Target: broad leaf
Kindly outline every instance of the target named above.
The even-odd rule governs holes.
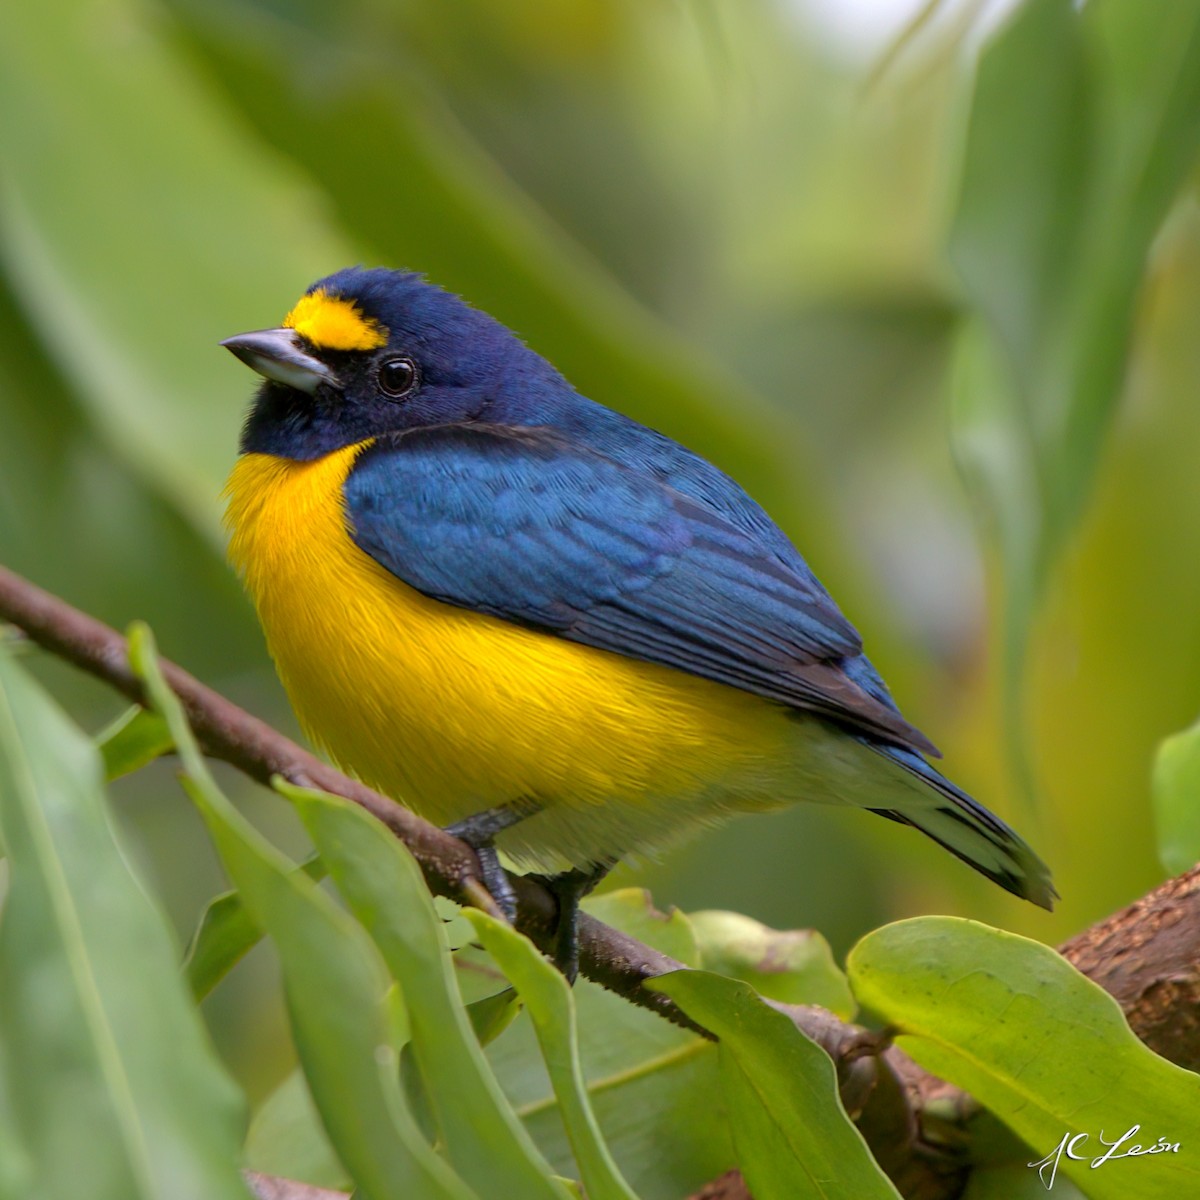
[[[4,1194],[97,1200],[159,1200],[163,1196],[242,1200],[248,1195],[237,1171],[243,1114],[239,1095],[218,1063],[177,971],[177,952],[164,919],[130,869],[104,796],[100,758],[91,742],[5,654],[0,651],[0,823],[11,875],[0,930],[0,1062],[4,1075],[0,1120],[20,1135],[30,1178],[22,1189]]]
[[[740,913],[712,910],[687,914],[698,943],[701,965],[705,970],[749,982],[761,996],[786,1003],[822,1006],[846,1020],[852,1020],[857,1009],[845,975],[836,964],[827,940],[814,930],[776,930]]]
[[[507,1029],[517,1017],[521,1010],[519,999],[511,986],[500,992],[483,998],[467,1006],[467,1013],[476,1036],[481,1046],[486,1046]]]
[[[969,921],[947,917],[928,917],[895,923],[866,935],[851,952],[848,963],[850,981],[861,1004],[904,1033],[897,1044],[931,1072],[967,1090],[1000,1118],[1040,1157],[1055,1148],[1067,1133],[1087,1135],[1077,1148],[1090,1159],[1103,1153],[1101,1134],[1111,1140],[1140,1124],[1140,1145],[1186,1141],[1200,1107],[1200,1077],[1159,1058],[1131,1033],[1115,1000],[1049,948],[1027,939]],[[1200,1161],[1182,1151],[1097,1166],[1063,1157],[1060,1168],[1093,1200],[1159,1200],[1164,1196],[1200,1195]]]
[[[469,911],[467,915],[485,946],[500,965],[523,1000],[530,1015],[580,1173],[582,1186],[590,1200],[637,1200],[620,1173],[604,1141],[589,1102],[580,1060],[572,991],[560,972],[543,957],[528,939],[505,924],[481,912]]]
[[[1160,859],[1165,870],[1172,875],[1182,873],[1200,861],[1200,724],[1164,739],[1159,748],[1153,770],[1153,798]]]
[[[331,1189],[347,1189],[352,1185],[348,1174],[330,1143],[312,1098],[302,1069],[296,1067],[262,1103],[254,1114],[245,1143],[245,1162],[248,1169]]]
[[[699,971],[680,971],[654,979],[647,986],[672,998],[695,1020],[718,1037],[723,1106],[733,1131],[738,1164],[756,1200],[900,1200],[897,1192],[877,1164],[841,1106],[834,1066],[827,1053],[801,1033],[792,1020],[763,1000],[746,983]]]
[[[1067,1178],[1060,1174],[1054,1177],[1049,1197],[1046,1184],[1035,1168],[1023,1162],[1004,1165],[990,1165],[973,1168],[961,1200],[1087,1200],[1086,1196]]]
[[[1081,6],[1069,0],[1028,0],[1016,8],[981,53],[970,111],[960,192],[949,247],[975,314],[965,329],[956,381],[956,435],[959,454],[998,532],[1006,570],[1005,644],[1010,733],[1017,734],[1017,695],[1029,623],[1051,567],[1084,506],[1124,382],[1136,299],[1153,239],[1200,150],[1200,0],[1148,5],[1138,0],[1101,0]]]
[[[139,705],[134,705],[98,734],[95,740],[103,761],[106,778],[111,781],[137,770],[174,749],[173,743],[164,721],[157,714],[150,712]]]
[[[581,977],[573,987],[581,1058],[591,1104],[607,1144],[625,1179],[642,1200],[678,1200],[736,1164],[720,1094],[716,1046],[691,1031],[678,1027]],[[488,1056],[504,1088],[543,1151],[562,1175],[573,1170],[574,1158],[528,1013],[523,1013],[488,1048]],[[689,965],[698,963],[698,950],[688,918],[676,909],[667,914],[656,909],[644,889],[630,888],[587,898],[583,905],[591,915]],[[474,965],[493,960],[480,950]]]

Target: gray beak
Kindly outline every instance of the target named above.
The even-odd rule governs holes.
[[[337,377],[326,365],[306,352],[294,331],[286,327],[245,333],[226,339],[220,343],[248,366],[266,378],[310,394],[314,393],[321,382],[336,387],[340,385]]]

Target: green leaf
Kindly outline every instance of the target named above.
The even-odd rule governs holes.
[[[245,1143],[245,1166],[249,1169],[330,1189],[347,1189],[353,1184],[330,1143],[313,1100],[302,1069],[298,1068],[289,1074],[263,1102],[254,1114]]]
[[[513,988],[505,988],[503,991],[483,998],[467,1006],[467,1012],[473,1030],[480,1045],[485,1047],[507,1029],[517,1017],[521,1010],[519,999]]]
[[[571,988],[559,971],[542,956],[529,940],[504,923],[476,910],[466,913],[485,946],[500,965],[520,995],[532,1021],[580,1173],[583,1189],[591,1200],[637,1200],[612,1159],[590,1105],[580,1061]]]
[[[718,1037],[722,1099],[733,1131],[738,1163],[755,1200],[899,1200],[899,1195],[877,1164],[841,1106],[834,1066],[828,1055],[799,1031],[791,1019],[768,1004],[748,984],[691,969],[657,977],[645,985],[672,998],[686,1013]]]
[[[164,1196],[230,1198],[248,1196],[237,1169],[243,1114],[239,1093],[221,1069],[178,975],[176,952],[165,920],[131,872],[104,796],[100,758],[91,742],[15,664],[0,651],[0,827],[8,855],[9,884],[0,931],[0,1038],[5,1096],[34,1181],[24,1194],[52,1197],[88,1196],[90,1200],[157,1200]]]
[[[1065,290],[1069,288],[1080,242],[1080,211],[1086,198],[1092,148],[1092,83],[1081,24],[1072,0],[1027,0],[986,47],[979,62],[962,169],[961,189],[950,237],[952,258],[972,299],[992,325],[1023,386],[1029,384],[1057,334]]]
[[[405,1103],[399,1083],[393,995],[386,970],[366,932],[257,832],[216,787],[198,750],[178,701],[163,680],[149,630],[135,625],[129,636],[131,664],[145,685],[154,708],[166,718],[185,768],[184,785],[204,818],[227,871],[255,921],[270,935],[280,956],[294,1039],[308,1083],[333,1147],[366,1200],[388,1200],[399,1193],[420,1200],[476,1200],[475,1193],[460,1180],[423,1139]]]
[[[463,1178],[481,1193],[562,1200],[566,1193],[551,1179],[549,1168],[503,1096],[474,1035],[455,982],[445,930],[417,864],[403,844],[366,813],[343,799],[278,781],[277,789],[291,801],[351,909],[371,934],[404,995],[412,1030],[412,1045],[450,1159]]]
[[[585,911],[599,920],[689,966],[699,965],[699,949],[690,916],[673,907],[665,912],[657,908],[649,891],[638,887],[628,887],[585,898],[583,905]]]
[[[1067,407],[1072,381],[1064,375],[1075,268],[1083,254],[1083,227],[1094,155],[1094,82],[1079,16],[1070,0],[1031,0],[1019,6],[985,48],[979,61],[964,152],[960,192],[949,238],[949,251],[976,315],[964,324],[953,377],[955,449],[967,479],[981,499],[1004,558],[1003,669],[1006,731],[1017,769],[1028,776],[1027,753],[1022,745],[1019,697],[1027,634],[1050,551],[1050,529],[1056,520],[1045,413]]]
[[[1085,506],[1123,387],[1138,293],[1153,241],[1200,150],[1200,0],[1150,6],[1137,0],[1105,0],[1080,6],[1068,0],[1025,0],[986,45],[980,58],[965,147],[961,188],[948,246],[975,314],[964,326],[955,375],[954,430],[957,454],[998,539],[1004,565],[1003,666],[1006,729],[1026,794],[1032,793],[1032,773],[1023,741],[1021,689],[1029,628],[1052,567]]]
[[[1090,1158],[1103,1152],[1101,1133],[1111,1139],[1139,1123],[1143,1146],[1163,1137],[1179,1143],[1194,1126],[1188,1115],[1200,1111],[1200,1077],[1160,1059],[1131,1033],[1116,1002],[1047,946],[959,918],[927,917],[891,924],[868,935],[853,948],[848,961],[849,978],[860,1003],[906,1034],[897,1043],[925,1068],[967,1090],[1000,1118],[1041,1157],[1058,1145],[1066,1133],[1088,1135],[1080,1150]],[[1060,1167],[1094,1200],[1143,1200],[1200,1194],[1200,1164],[1193,1155],[1165,1153],[1131,1163],[1099,1165],[1063,1159]]]
[[[1104,446],[1124,381],[1136,301],[1154,240],[1200,155],[1200,0],[1176,0],[1172,4],[1146,5],[1136,0],[1106,0],[1079,9],[1079,18],[1089,37],[1097,79],[1095,172],[1085,218],[1086,243],[1075,275],[1069,349],[1064,355],[1067,380],[1060,408],[1051,394],[1042,433],[1055,461],[1049,539],[1057,547],[1081,508]]]
[[[1152,787],[1159,856],[1165,870],[1171,875],[1182,873],[1200,861],[1200,723],[1168,738],[1160,744],[1153,768]]]
[[[676,1026],[581,977],[573,987],[580,1051],[590,1101],[609,1149],[632,1189],[645,1200],[678,1200],[736,1164],[725,1115],[715,1098],[720,1096],[716,1045],[691,1031]],[[488,1047],[488,1057],[502,1084],[544,1153],[563,1175],[574,1169],[574,1156],[527,1012]],[[583,904],[589,914],[691,966],[699,960],[689,918],[679,911],[659,912],[644,889],[628,888],[587,898]]]
[[[102,758],[106,777],[110,782],[141,768],[157,758],[172,751],[174,746],[165,723],[160,716],[134,704],[96,737],[96,744]]]
[[[184,959],[184,971],[194,998],[199,1001],[205,998],[262,937],[262,930],[245,907],[238,892],[230,891],[217,896],[208,904],[190,941]],[[319,856],[313,855],[296,869],[315,882],[325,877],[326,869]]]
[[[786,1003],[820,1005],[848,1021],[854,1018],[857,1007],[844,974],[835,962],[827,940],[814,930],[777,931],[747,916],[735,912],[708,910],[688,914],[700,951],[700,966],[713,973],[740,979],[752,985],[761,996]]]

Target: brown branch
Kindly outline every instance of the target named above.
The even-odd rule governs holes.
[[[1072,938],[1059,948],[1064,958],[1117,999],[1134,1033],[1161,1056],[1190,1070],[1200,1070],[1200,863],[1184,874],[1168,881],[1144,897]]]
[[[1137,1034],[1170,1060],[1195,1068],[1200,1062],[1200,866],[1065,944],[1061,953],[1118,999]],[[961,1192],[963,1163],[926,1136],[920,1118],[930,1098],[937,1098],[941,1110],[969,1112],[975,1103],[966,1094],[921,1070],[894,1047],[880,1052],[879,1040],[825,1011],[801,1006],[786,1009],[801,1029],[825,1048],[837,1065],[844,1103],[884,1167],[911,1200],[949,1200]],[[484,899],[477,861],[469,847],[388,798],[341,773],[166,660],[162,663],[165,678],[179,696],[204,750],[267,785],[277,774],[301,786],[316,786],[356,802],[390,828],[412,851],[433,891],[472,904]],[[44,648],[105,681],[137,703],[143,700],[141,685],[128,666],[126,640],[114,630],[0,566],[0,616]],[[687,1028],[699,1028],[665,998],[641,988],[645,979],[681,968],[683,964],[586,915],[580,925],[581,969],[589,979]],[[520,928],[545,948],[557,913],[554,898],[532,878],[514,877]],[[273,1193],[302,1200],[305,1193]]]

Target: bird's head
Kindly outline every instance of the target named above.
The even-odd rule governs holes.
[[[300,299],[278,328],[241,334],[221,343],[264,378],[243,432],[241,450],[308,461],[372,437],[414,428],[480,419],[494,405],[531,390],[516,386],[523,376],[534,393],[561,379],[511,332],[487,315],[413,273],[381,269],[348,268],[318,282]]]

